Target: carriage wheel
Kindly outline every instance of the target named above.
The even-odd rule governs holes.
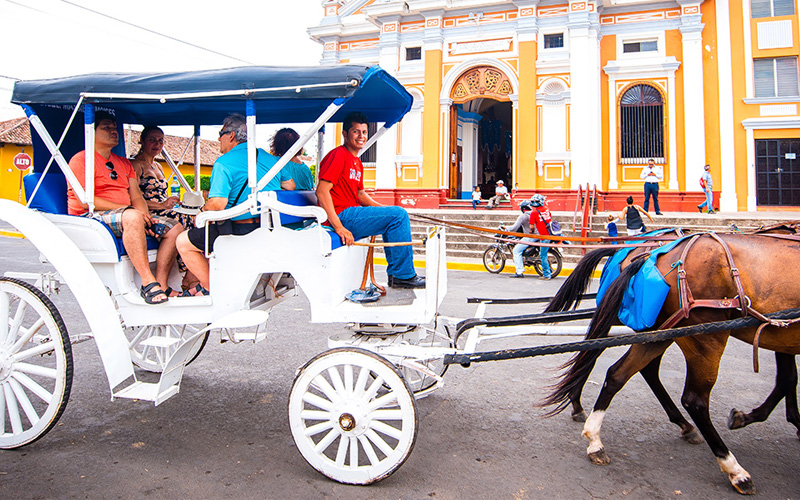
[[[173,353],[189,338],[207,325],[146,325],[144,326],[125,328],[125,332],[128,342],[132,360],[135,365],[149,372],[160,373]],[[188,358],[187,365],[196,359],[206,344],[209,335],[207,331],[201,342],[197,342]]]
[[[562,269],[563,263],[561,255],[551,251],[552,252],[548,252],[548,262],[550,266],[551,272],[551,277],[557,277],[560,273]],[[533,264],[535,270],[539,276],[543,276],[543,272],[541,262],[537,260]]]
[[[56,424],[63,412],[69,399],[73,370],[71,345],[65,324],[54,304],[40,290],[25,282],[10,278],[0,278],[0,449],[11,449],[20,447],[39,439]]]
[[[397,368],[379,355],[358,348],[337,348],[318,355],[300,369],[291,389],[289,403],[289,422],[296,446],[305,460],[319,472],[336,481],[348,484],[370,484],[389,476],[408,458],[416,440],[417,422],[415,400]]]
[[[483,262],[486,269],[491,273],[495,274],[499,273],[504,269],[506,256],[502,248],[493,245],[485,250],[483,257]]]

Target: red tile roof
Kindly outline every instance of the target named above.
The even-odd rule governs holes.
[[[32,145],[30,127],[27,119],[23,117],[0,122],[0,144],[12,144],[20,146],[28,146]],[[201,164],[205,166],[211,166],[220,155],[218,141],[200,139],[200,152]],[[175,162],[179,161],[191,139],[167,135],[165,139],[165,146],[169,155]],[[139,151],[139,141],[140,131],[125,129],[126,154],[130,157],[134,156]],[[194,147],[193,142],[183,158],[183,164],[194,165]]]

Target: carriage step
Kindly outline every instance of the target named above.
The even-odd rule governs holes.
[[[259,343],[267,338],[267,331],[259,332],[232,332],[223,330],[221,333],[221,342],[231,341],[235,343],[244,342]]]
[[[179,383],[170,386],[162,390],[160,383],[148,383],[140,381],[135,382],[119,391],[113,394],[116,397],[130,399],[134,399],[154,402],[156,406],[168,399],[179,392]]]
[[[160,336],[154,335],[140,342],[140,345],[153,347],[158,348],[167,348],[181,341],[181,338],[170,337]]]

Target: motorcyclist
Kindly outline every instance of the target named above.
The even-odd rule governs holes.
[[[541,235],[550,235],[549,226],[552,222],[552,218],[549,209],[546,205],[545,197],[540,194],[534,194],[531,198],[531,202],[533,209],[530,214],[530,225],[533,233]],[[539,279],[548,280],[552,280],[552,272],[548,260],[549,247],[545,246],[540,246],[540,257],[542,269],[542,275]],[[523,238],[523,241],[529,240],[534,243],[540,240]],[[515,261],[516,266],[516,245],[514,249]]]
[[[530,201],[526,200],[520,203],[520,210],[522,212],[513,225],[506,230],[513,232],[519,232],[527,234],[532,234],[530,223],[530,213],[533,209],[533,205]],[[515,274],[511,275],[512,278],[522,278],[524,270],[523,258],[522,254],[529,245],[518,243],[513,247],[512,252],[515,268]],[[531,240],[528,238],[523,238],[521,241]],[[505,229],[502,225],[500,229]]]

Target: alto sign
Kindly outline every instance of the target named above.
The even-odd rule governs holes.
[[[32,166],[32,158],[28,154],[24,153],[19,153],[14,157],[13,162],[14,166],[20,170],[26,170]]]

